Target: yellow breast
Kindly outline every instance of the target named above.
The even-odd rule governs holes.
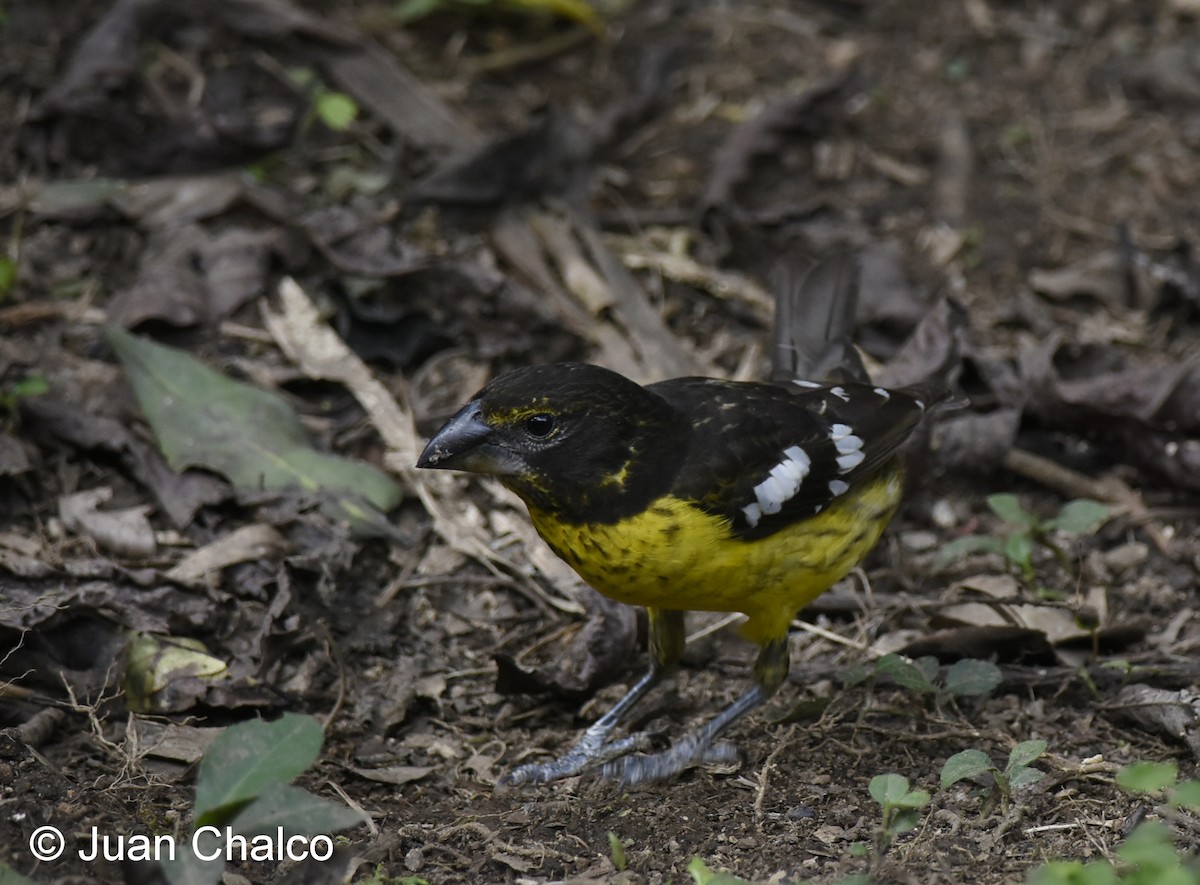
[[[751,618],[742,630],[748,638],[760,643],[783,636],[795,613],[847,574],[873,548],[900,500],[902,482],[899,470],[885,472],[850,492],[821,513],[764,538],[747,541],[731,535],[728,521],[708,515],[685,501],[669,496],[659,499],[644,512],[612,524],[563,524],[544,511],[529,508],[533,524],[549,546],[599,592],[625,603],[669,609],[743,612]]]

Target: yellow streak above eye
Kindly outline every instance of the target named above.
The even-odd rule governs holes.
[[[552,415],[556,414],[547,404],[547,400],[543,399],[525,406],[515,407],[506,411],[491,412],[487,417],[502,424],[515,424],[535,415],[548,414]]]

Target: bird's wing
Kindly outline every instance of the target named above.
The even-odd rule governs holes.
[[[727,518],[735,535],[748,539],[765,537],[801,519],[812,517],[873,475],[897,451],[919,422],[927,404],[911,393],[856,384],[801,388],[689,378],[662,382],[649,388],[694,420],[685,463],[677,476],[673,492],[708,512]]]

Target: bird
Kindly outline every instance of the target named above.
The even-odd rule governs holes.
[[[647,608],[649,668],[562,756],[517,767],[500,778],[503,785],[547,782],[591,772],[627,785],[663,781],[705,762],[732,762],[737,748],[720,738],[732,724],[774,696],[789,670],[788,630],[796,613],[848,574],[874,548],[903,498],[904,476],[901,448],[942,394],[931,384],[889,389],[871,383],[851,342],[858,280],[849,259],[821,262],[805,279],[778,287],[773,370],[768,381],[741,382],[705,377],[683,377],[643,385],[609,369],[586,363],[535,365],[510,370],[486,384],[428,441],[416,466],[492,475],[523,500],[538,535],[586,582],[610,599]],[[678,666],[685,646],[685,613],[690,611],[739,612],[746,616],[740,633],[758,647],[749,688],[716,715],[663,750],[653,751],[648,734],[614,736],[632,709]]]

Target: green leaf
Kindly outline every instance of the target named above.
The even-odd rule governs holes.
[[[917,809],[922,808],[929,803],[931,797],[928,791],[919,789],[909,791],[891,804],[895,807],[907,809]]]
[[[1014,768],[1010,768],[1007,773],[1009,780],[1010,789],[1016,789],[1034,784],[1038,782],[1045,776],[1045,772],[1038,769],[1026,766]]]
[[[1118,770],[1115,783],[1123,789],[1133,792],[1157,792],[1175,784],[1178,776],[1178,768],[1174,762],[1139,762]]]
[[[862,683],[876,673],[875,668],[860,663],[856,663],[845,667],[840,670],[838,674],[840,680],[844,686],[851,687]]]
[[[711,870],[700,857],[696,856],[692,860],[687,868],[696,885],[755,885],[751,882],[730,873]]]
[[[167,637],[138,632],[132,636],[127,649],[125,673],[123,683],[127,707],[134,712],[169,712],[174,709],[170,699],[162,693],[171,684],[182,680],[203,679],[216,679],[227,674],[227,663],[211,655],[200,641],[189,637]]]
[[[173,885],[216,885],[221,880],[224,869],[224,860],[219,856],[211,860],[202,860],[192,849],[193,839],[182,839],[177,841],[174,855],[163,859],[162,865],[167,881]],[[210,830],[193,837],[206,858],[220,853],[222,840],[218,839]]]
[[[1170,797],[1171,804],[1177,807],[1183,806],[1196,810],[1200,810],[1200,781],[1194,780],[1188,780],[1179,784],[1172,793]]]
[[[970,555],[978,553],[984,553],[1003,554],[1003,541],[995,537],[984,535],[968,535],[951,541],[942,546],[933,563],[934,569],[940,569],[953,562]]]
[[[1161,871],[1179,865],[1179,859],[1170,830],[1158,821],[1145,821],[1137,826],[1116,852],[1125,862]]]
[[[296,490],[333,499],[332,515],[346,519],[360,532],[378,534],[385,521],[380,512],[394,508],[400,501],[400,486],[376,467],[313,450],[294,411],[281,397],[256,387],[229,379],[184,353],[135,336],[117,327],[107,327],[106,336],[119,357],[140,404],[172,469],[179,471],[196,465],[223,474],[241,490]]]
[[[1012,494],[1003,493],[990,495],[986,499],[986,503],[993,513],[1006,523],[1026,529],[1035,529],[1040,522],[1037,517],[1022,507],[1017,496]]]
[[[198,826],[222,821],[241,804],[256,797],[270,784],[289,782],[316,761],[325,736],[320,725],[312,716],[287,713],[274,722],[252,721],[229,727],[210,744],[199,767],[194,814]]]
[[[890,773],[874,776],[869,783],[869,792],[878,804],[885,807],[894,806],[909,793],[909,780],[900,774]]]
[[[624,846],[620,838],[615,832],[610,830],[607,833],[610,851],[610,857],[614,867],[619,872],[624,871],[627,866],[627,858]]]
[[[1022,572],[1028,576],[1032,576],[1033,570],[1032,560],[1033,548],[1033,540],[1028,534],[1018,533],[1008,537],[1004,544],[1003,553],[1008,560],[1021,568]]]
[[[937,689],[933,683],[914,662],[898,654],[892,653],[885,655],[875,662],[876,673],[889,676],[900,685],[908,689],[930,694],[935,693]]]
[[[315,97],[314,109],[317,116],[327,127],[335,131],[345,131],[353,124],[359,113],[359,108],[357,104],[349,95],[339,92],[322,90]]]
[[[5,300],[13,288],[16,284],[18,277],[18,265],[14,260],[0,256],[0,301]]]
[[[1048,530],[1058,530],[1075,535],[1092,533],[1112,516],[1112,508],[1100,502],[1089,499],[1076,499],[1065,504],[1057,516],[1047,521],[1043,527]]]
[[[1047,746],[1047,742],[1039,739],[1020,742],[1011,750],[1006,768],[1006,772],[1012,772],[1019,768],[1027,766],[1045,753]]]
[[[944,681],[945,691],[956,696],[976,696],[988,694],[1002,683],[1002,673],[996,665],[988,661],[967,658],[956,662],[947,669]]]
[[[1115,870],[1109,862],[1102,860],[1085,865],[1078,861],[1052,861],[1033,871],[1028,879],[1028,885],[1116,885],[1120,881]]]
[[[365,819],[361,812],[312,794],[305,790],[287,783],[273,782],[265,786],[256,798],[238,812],[229,823],[230,829],[248,837],[265,834],[274,834],[281,826],[286,835],[312,836],[332,833],[363,823]]]
[[[918,826],[920,819],[916,811],[910,808],[906,808],[892,816],[889,826],[890,834],[897,835],[910,832]]]
[[[945,763],[942,770],[940,782],[942,790],[962,780],[975,777],[986,772],[991,772],[995,768],[988,756],[978,749],[967,749],[953,755]]]

